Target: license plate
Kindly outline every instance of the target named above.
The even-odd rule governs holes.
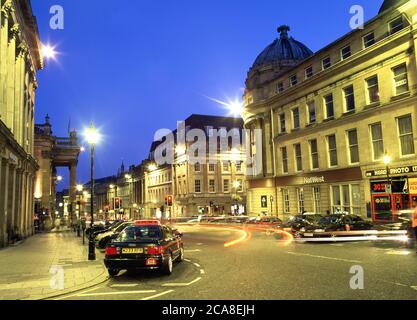
[[[143,252],[143,248],[123,248],[122,250],[122,254],[142,254]]]
[[[312,233],[304,233],[304,236],[307,237],[312,237],[315,235]]]

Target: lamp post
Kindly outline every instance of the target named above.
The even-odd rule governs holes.
[[[238,194],[239,190],[241,187],[241,183],[239,181],[235,181],[233,184],[233,187],[235,191],[235,199],[236,205],[235,204],[234,206],[234,210],[233,215],[236,215],[238,212],[239,208],[236,209],[236,206],[238,207],[238,203],[239,203],[238,199],[239,195]]]
[[[132,175],[126,173],[125,178],[129,185],[129,210],[130,218],[132,218],[132,200],[132,187],[133,179]]]
[[[92,122],[90,126],[86,131],[85,136],[87,141],[90,145],[91,149],[91,181],[90,212],[91,218],[90,227],[89,240],[88,261],[92,261],[96,259],[94,242],[93,232],[94,222],[94,153],[95,145],[99,140],[99,135]]]
[[[391,207],[391,211],[390,209],[391,214],[391,218],[393,219],[392,214],[392,200],[391,196],[392,190],[392,183],[390,175],[390,168],[389,166],[391,162],[391,157],[386,154],[383,158],[384,163],[386,166],[387,179],[387,183],[385,189],[386,189],[386,193],[388,194]]]

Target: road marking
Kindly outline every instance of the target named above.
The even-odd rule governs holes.
[[[78,296],[79,294],[82,294],[94,291],[99,289],[104,286],[102,284],[101,286],[94,288],[82,291],[81,293],[80,292],[69,295],[64,296],[59,298],[53,299],[55,301],[62,300],[73,297]]]
[[[200,270],[200,274],[205,274],[205,270],[201,269]]]
[[[343,244],[329,244],[332,246],[338,247],[342,247],[345,245]]]
[[[204,243],[198,243],[195,245],[200,246],[204,245],[202,244]]]
[[[115,288],[132,287],[135,287],[140,285],[138,284],[113,284],[115,285],[111,285],[110,287]]]
[[[361,261],[355,260],[351,260],[338,258],[330,257],[315,255],[308,254],[302,253],[290,252],[286,252],[289,254],[301,256],[305,256],[309,257],[325,259],[330,260],[345,262],[354,263],[361,263]]]
[[[161,285],[164,287],[170,287],[175,286],[173,287],[180,286],[189,286],[201,280],[203,278],[199,277],[194,280],[188,283],[168,283]]]
[[[185,253],[197,252],[201,252],[203,250],[198,249],[194,249],[192,250],[185,250]]]
[[[417,290],[417,286],[411,286],[412,289]]]
[[[100,296],[119,295],[136,294],[156,293],[156,290],[142,290],[140,291],[123,291],[115,292],[89,293],[77,295],[77,297]]]
[[[202,266],[197,263],[194,263],[194,265],[198,268],[199,268],[201,267]]]
[[[385,252],[385,254],[392,255],[409,255],[412,253],[409,251],[398,251],[393,250]]]
[[[174,292],[174,290],[169,290],[164,292],[163,292],[159,294],[158,294],[148,297],[142,299],[140,299],[144,301],[149,300],[160,297],[164,295],[166,295],[170,293]]]
[[[189,262],[190,262],[192,261],[188,259],[184,259],[184,261]]]

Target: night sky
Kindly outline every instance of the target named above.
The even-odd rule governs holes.
[[[81,133],[92,120],[105,136],[102,143],[96,147],[96,177],[115,174],[123,159],[126,166],[140,163],[147,155],[155,131],[160,128],[175,128],[176,122],[185,119],[192,113],[226,115],[227,111],[205,96],[222,100],[241,98],[247,72],[258,54],[278,36],[276,28],[284,23],[291,27],[290,35],[307,45],[311,50],[316,51],[350,31],[349,22],[351,17],[349,10],[352,5],[361,4],[365,10],[365,19],[369,20],[376,15],[383,0],[300,0],[296,1],[268,0],[176,0],[145,1],[139,0],[32,0],[33,12],[37,16],[42,42],[56,45],[60,54],[57,61],[47,61],[45,69],[38,74],[39,85],[36,104],[36,123],[43,123],[45,114],[49,113],[55,135],[66,137],[70,118],[72,127]],[[49,28],[51,5],[61,5],[65,11],[65,30],[53,30]],[[89,181],[89,153],[80,155],[78,182]],[[65,177],[60,188],[69,186],[67,170],[58,170]]]

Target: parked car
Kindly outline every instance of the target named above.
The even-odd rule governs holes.
[[[181,233],[161,224],[159,220],[149,221],[142,220],[131,224],[127,227],[118,235],[114,235],[111,242],[106,249],[104,262],[110,276],[113,277],[118,275],[121,270],[140,270],[144,269],[153,270],[160,270],[163,274],[170,275],[173,270],[173,264],[175,261],[180,262],[184,260],[184,248]]]
[[[132,222],[123,222],[120,224],[115,228],[106,232],[98,234],[95,238],[95,244],[96,248],[101,249],[105,249],[108,243],[111,241],[112,237],[119,235],[125,228],[133,224]]]
[[[309,225],[301,228],[300,231],[302,237],[334,237],[339,235],[334,232],[343,231],[354,231],[373,230],[373,224],[370,222],[365,220],[361,217],[357,215],[334,214],[323,217],[315,224]]]
[[[316,225],[320,222],[319,221],[324,217],[322,215],[316,214],[304,214],[302,215],[297,215],[291,218],[286,222],[282,225],[284,231],[291,232],[295,239],[296,238],[300,238],[301,236],[300,230],[309,226]]]
[[[246,224],[250,224],[262,226],[268,226],[276,228],[278,227],[282,227],[283,223],[282,220],[277,217],[272,216],[269,216],[265,217],[260,217],[253,219],[249,219]]]
[[[114,230],[116,228],[124,222],[125,221],[121,220],[119,221],[115,221],[111,223],[106,225],[105,228],[105,229],[95,231],[93,234],[93,236],[94,238],[98,236],[100,234]]]

